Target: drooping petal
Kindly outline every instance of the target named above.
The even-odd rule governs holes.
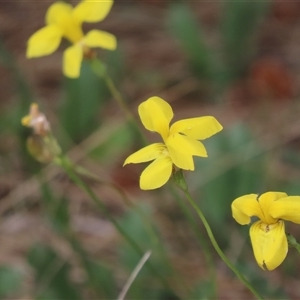
[[[81,64],[83,57],[83,50],[81,45],[76,45],[69,47],[64,51],[63,60],[63,72],[65,76],[72,78],[78,78],[80,75]]]
[[[140,188],[143,190],[149,190],[158,188],[164,185],[169,179],[171,175],[172,171],[172,162],[170,158],[171,157],[163,156],[165,157],[160,157],[158,158],[147,167],[142,173],[140,179]]]
[[[278,222],[270,225],[262,222],[263,221],[258,221],[251,226],[250,231],[250,236],[255,258],[258,264],[262,269],[267,270],[273,270],[279,266],[282,263],[286,256],[288,251],[288,246],[287,239],[285,233],[285,228],[284,223],[281,219]]]
[[[179,134],[170,135],[166,141],[166,145],[169,151],[172,160],[175,165],[179,168],[187,170],[194,170],[193,154],[194,155],[203,157],[207,157],[206,149],[202,143],[198,141]]]
[[[84,44],[92,48],[93,47],[99,47],[110,50],[115,50],[117,45],[117,41],[115,36],[107,32],[99,30],[90,30],[92,31],[88,32],[84,38]]]
[[[211,116],[205,116],[203,117],[193,118],[181,120],[176,122],[172,125],[170,129],[170,133],[182,133],[189,137],[196,139],[203,140],[210,137],[223,129],[222,125],[213,117]]]
[[[270,191],[272,192],[267,192],[259,196],[258,200],[263,214],[263,218],[261,218],[261,220],[268,224],[276,223],[277,219],[272,217],[269,212],[270,209],[274,202],[275,201],[281,198],[286,197],[287,197],[287,194],[285,193],[280,192],[276,192]]]
[[[274,218],[277,218],[287,220],[295,223],[300,224],[300,196],[290,196],[285,198],[281,198],[278,200],[273,202],[272,205],[269,210],[269,214]]]
[[[106,17],[110,10],[112,6],[113,2],[113,0],[107,0],[103,1],[95,0],[84,0],[86,1],[81,1],[74,9],[72,13],[75,19],[79,21],[80,23],[83,22],[97,22],[101,21]]]
[[[62,36],[62,32],[58,26],[54,25],[49,25],[42,28],[36,32],[30,37],[28,41],[27,50],[26,54],[27,58],[38,57],[48,55],[54,52],[58,48],[61,41]]]
[[[232,213],[233,218],[240,224],[242,225],[249,224],[252,216],[256,216],[260,218],[260,219],[263,217],[261,209],[259,204],[257,200],[257,194],[249,194],[239,197],[233,201],[231,205]]]
[[[129,156],[125,161],[123,165],[123,166],[130,163],[138,163],[147,162],[155,159],[160,155],[161,155],[163,151],[166,151],[166,147],[164,144],[160,143],[154,143],[139,150]]]
[[[151,131],[158,132],[162,137],[165,140],[169,134],[169,124],[173,116],[173,112],[171,106],[167,102],[162,99],[158,97],[152,97],[140,104],[138,109],[141,120],[145,128]]]

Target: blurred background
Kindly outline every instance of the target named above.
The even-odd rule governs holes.
[[[68,44],[64,40],[58,50],[50,56],[28,60],[25,56],[27,39],[37,30],[44,26],[44,15],[52,1],[0,1],[0,239],[0,298],[5,299],[117,299],[129,276],[141,258],[122,238],[102,211],[57,166],[39,164],[27,152],[25,144],[31,130],[21,126],[20,119],[28,113],[30,103],[37,102],[50,121],[53,133],[72,161],[99,176],[101,182],[83,178],[99,197],[122,228],[132,236],[144,251],[152,250],[149,260],[165,280],[161,282],[145,264],[128,291],[126,299],[253,299],[253,295],[242,285],[215,253],[197,216],[170,182],[163,188],[153,191],[140,191],[138,181],[144,165],[122,166],[126,157],[141,147],[142,143],[128,125],[124,116],[104,83],[92,71],[88,63],[83,62],[80,79],[67,79],[62,74],[62,53]],[[126,1],[116,0],[109,15],[100,23],[84,24],[84,30],[98,28],[114,34],[118,40],[118,49],[113,52],[98,50],[99,56],[138,122],[137,107],[141,102],[154,95],[162,97],[172,105],[175,115],[174,120],[205,115],[214,115],[224,127],[223,131],[204,142],[209,158],[195,158],[196,170],[185,174],[193,197],[204,212],[223,251],[261,294],[267,299],[300,299],[299,277],[300,257],[294,248],[290,250],[284,263],[273,272],[262,271],[255,262],[249,239],[249,227],[238,224],[232,219],[230,205],[235,198],[244,194],[271,191],[283,191],[290,195],[300,195],[300,104],[299,100],[300,58],[300,2],[280,1]],[[300,226],[286,223],[286,230],[300,240]],[[150,141],[160,142],[160,137],[141,128]],[[125,196],[108,183],[112,183],[123,190]],[[67,237],[65,231],[72,232],[72,238]]]

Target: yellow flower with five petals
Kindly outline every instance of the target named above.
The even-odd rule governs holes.
[[[27,58],[39,57],[51,54],[58,48],[63,37],[73,44],[64,51],[63,60],[63,72],[65,76],[73,78],[79,77],[81,64],[83,57],[91,55],[90,48],[99,47],[110,50],[115,50],[117,44],[115,36],[107,32],[99,30],[91,30],[85,36],[82,30],[82,22],[98,22],[104,19],[109,12],[114,0],[99,1],[93,0],[82,0],[74,9],[70,4],[60,1],[55,3],[50,6],[47,11],[45,20],[46,26],[37,31],[29,38],[26,53]]]
[[[300,224],[300,196],[289,196],[285,193],[279,192],[268,192],[259,196],[256,194],[250,194],[242,196],[234,200],[231,207],[232,209],[233,218],[241,225],[249,224],[253,216],[257,217],[260,219],[250,226],[250,237],[256,261],[261,268],[265,270],[273,270],[279,266],[282,263],[286,256],[288,251],[288,244],[285,232],[285,227],[284,220],[290,221],[295,223]]]
[[[140,104],[138,109],[141,120],[145,128],[149,130],[160,134],[164,143],[155,143],[145,147],[132,154],[125,160],[124,165],[131,163],[137,163],[146,162],[154,160],[142,173],[140,179],[140,188],[144,190],[156,189],[165,184],[171,176],[174,165],[180,169],[187,170],[194,170],[194,165],[193,156],[207,157],[207,153],[205,147],[199,140],[203,140],[210,137],[223,129],[222,125],[213,117],[209,116],[199,117],[181,120],[176,122],[170,126],[170,122],[173,117],[173,112],[171,106],[165,101],[158,97],[152,97]]]

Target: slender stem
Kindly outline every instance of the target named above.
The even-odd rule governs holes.
[[[295,248],[296,248],[296,249],[300,254],[300,245],[297,241],[295,237],[288,233],[286,233],[286,234],[288,241],[289,245]]]
[[[252,286],[247,280],[238,270],[228,259],[219,246],[206,219],[199,207],[197,205],[192,198],[187,188],[184,192],[187,199],[192,206],[194,208],[202,222],[206,230],[210,240],[217,253],[226,264],[236,275],[245,286],[254,294],[257,299],[263,299],[263,298]]]
[[[60,158],[56,160],[56,163],[63,168],[68,175],[75,183],[79,187],[89,196],[100,209],[104,212],[106,216],[116,229],[137,253],[141,256],[143,256],[143,251],[135,241],[123,229],[111,215],[103,203],[99,198],[92,190],[76,173],[73,165],[68,158],[64,156],[60,156]],[[166,289],[170,289],[168,282],[165,279],[154,267],[150,260],[146,265],[149,269],[161,282]]]
[[[134,116],[126,104],[126,103],[124,99],[119,91],[116,87],[113,81],[107,72],[107,70],[105,66],[99,59],[95,58],[94,59],[90,61],[92,70],[94,71],[96,75],[102,79],[103,79],[109,90],[119,106],[122,110],[126,118],[129,121],[130,127],[131,125],[140,136],[142,140],[143,144],[147,144],[146,138],[142,132],[140,127],[136,121],[136,120]]]
[[[186,218],[195,234],[198,239],[199,243],[200,244],[204,254],[204,258],[209,268],[209,271],[212,283],[212,297],[213,299],[217,299],[217,291],[216,276],[216,272],[214,267],[212,254],[208,246],[207,242],[199,228],[191,212],[185,204],[183,200],[174,189],[172,185],[170,185],[170,191],[174,197],[178,205],[179,205],[183,212]]]
[[[166,267],[167,267],[174,273],[174,269],[169,259],[164,246],[161,239],[158,235],[152,223],[149,219],[149,215],[145,213],[142,209],[133,202],[120,187],[113,183],[109,182],[105,182],[101,180],[98,176],[92,173],[84,168],[80,166],[74,165],[74,170],[79,174],[87,177],[94,180],[99,183],[110,186],[113,189],[120,195],[125,204],[131,208],[133,208],[140,217],[144,224],[145,229],[151,240],[152,244],[157,249],[160,256]],[[208,255],[211,255],[207,247],[203,245],[206,241],[202,238],[201,244],[207,251]],[[182,286],[186,291],[187,289],[182,280],[178,280],[178,285]],[[210,261],[212,260],[210,256]]]
[[[122,290],[119,296],[118,295],[118,300],[123,300],[133,282],[144,265],[150,256],[151,255],[151,251],[149,249],[144,255],[138,264],[133,271],[125,285]]]

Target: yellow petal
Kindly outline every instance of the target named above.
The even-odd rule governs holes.
[[[169,151],[172,160],[175,165],[179,168],[187,170],[194,170],[193,154],[202,157],[207,157],[206,149],[202,143],[198,141],[179,134],[170,135],[166,141],[166,145]]]
[[[277,219],[272,217],[269,212],[270,208],[276,200],[281,199],[279,198],[287,197],[287,195],[286,193],[276,192],[270,191],[272,192],[267,192],[259,196],[258,200],[259,202],[259,204],[262,210],[263,216],[261,219],[262,220],[266,223],[269,224],[275,223],[277,220]]]
[[[62,37],[62,33],[59,27],[58,27],[54,25],[49,25],[47,26],[42,28],[36,32],[30,37],[28,41],[27,50],[26,54],[27,58],[38,57],[48,55],[54,52],[59,46]]]
[[[234,218],[239,224],[243,225],[248,224],[251,222],[251,217],[254,216],[261,218],[263,217],[261,209],[259,204],[257,200],[257,194],[249,194],[239,197],[233,201],[231,205],[233,219]]]
[[[170,158],[171,157],[159,157],[146,168],[142,173],[140,179],[140,188],[143,190],[149,190],[158,188],[165,184],[169,179],[171,175],[172,171],[172,162]]]
[[[68,48],[64,51],[63,62],[63,72],[65,76],[72,78],[78,78],[80,75],[81,64],[83,56],[83,51],[82,46],[78,45],[75,45]]]
[[[290,196],[288,197],[279,199],[279,200],[273,202],[272,205],[269,210],[270,215],[274,218],[277,218],[287,220],[295,223],[300,224],[300,196]]]
[[[213,117],[211,116],[205,116],[203,117],[193,118],[181,120],[176,122],[172,125],[170,129],[170,133],[182,133],[192,138],[202,140],[210,137],[223,129],[222,125]]]
[[[96,30],[90,30],[84,38],[84,44],[90,47],[99,47],[110,50],[115,50],[117,44],[116,37],[113,35],[104,31]]]
[[[113,2],[113,0],[107,0],[103,1],[95,0],[85,0],[87,1],[82,1],[74,8],[73,13],[74,18],[80,22],[98,22],[102,20],[106,17],[110,10],[112,6]]]
[[[158,97],[152,97],[140,104],[138,109],[141,120],[146,129],[150,131],[158,132],[162,137],[165,140],[169,134],[169,124],[173,116],[173,112],[171,106],[167,102],[162,99]]]
[[[28,116],[24,116],[21,120],[21,124],[24,126],[30,127],[30,124],[32,119],[30,115],[26,115]]]
[[[72,12],[73,8],[71,5],[64,2],[59,1],[51,5],[48,10],[46,16],[46,23],[58,26],[61,30],[64,37],[68,39],[72,43],[76,43],[80,41],[84,36],[81,28],[81,24],[72,16]]]
[[[46,15],[46,24],[55,24],[57,25],[62,23],[62,21],[67,19],[71,18],[71,15],[73,8],[70,4],[60,1],[53,3],[48,9]]]
[[[147,162],[155,159],[165,151],[166,151],[166,147],[164,144],[160,143],[154,143],[139,150],[132,154],[125,160],[124,165],[131,163],[138,163]]]
[[[269,270],[273,270],[279,266],[282,263],[286,256],[288,251],[288,246],[287,239],[285,233],[285,227],[283,221],[279,220],[277,223],[269,225],[262,222],[263,221],[258,221],[251,226],[250,231],[250,236],[255,258],[259,266],[263,269]]]

